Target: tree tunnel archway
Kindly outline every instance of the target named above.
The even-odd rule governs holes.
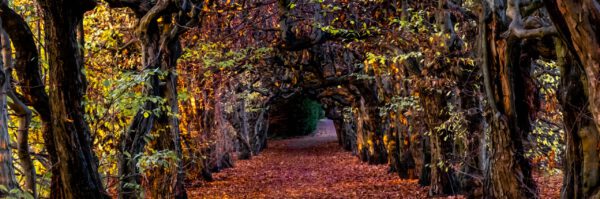
[[[308,135],[314,132],[320,119],[325,118],[325,112],[322,106],[319,102],[304,95],[297,95],[286,99],[282,99],[272,104],[269,111],[269,137],[291,137]]]
[[[12,158],[0,158],[1,185],[51,197],[108,198],[109,189],[123,198],[135,198],[144,193],[151,197],[165,194],[185,199],[187,182],[201,177],[211,181],[211,174],[233,166],[235,158],[250,159],[266,148],[270,132],[287,136],[300,136],[312,132],[321,114],[333,121],[340,146],[368,164],[387,164],[390,171],[405,179],[419,178],[420,185],[428,186],[429,196],[463,194],[472,197],[493,197],[536,198],[538,194],[528,151],[532,142],[545,137],[534,134],[551,128],[563,130],[566,148],[564,198],[581,198],[598,196],[600,170],[597,143],[600,138],[600,88],[598,84],[599,10],[595,3],[587,0],[582,6],[562,0],[488,0],[474,1],[452,0],[355,0],[226,0],[82,0],[74,6],[67,0],[3,1],[0,6],[3,71],[10,77],[5,89],[16,115],[1,113],[19,119],[19,127],[1,129],[0,143],[3,157],[13,148],[23,171],[14,177]],[[559,87],[559,92],[540,94],[543,84]],[[51,175],[36,174],[37,161],[43,163],[41,171]],[[19,144],[12,147],[9,135],[16,135]],[[28,147],[28,137],[36,137],[36,146]],[[554,145],[536,153],[559,151]],[[552,113],[541,117],[541,108],[551,109]],[[541,77],[555,81],[535,83]],[[12,181],[24,178],[21,187]],[[548,73],[561,79],[547,78]],[[33,108],[33,121],[28,107]]]

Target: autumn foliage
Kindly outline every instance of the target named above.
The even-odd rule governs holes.
[[[597,198],[600,194],[600,99],[600,88],[597,81],[600,67],[600,9],[595,1],[533,0],[210,0],[0,0],[0,197],[19,198],[327,198],[424,198],[429,197],[504,198]]]

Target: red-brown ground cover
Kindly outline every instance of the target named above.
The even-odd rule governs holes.
[[[215,181],[202,183],[188,189],[189,198],[322,198],[365,198],[369,199],[382,198],[400,198],[404,199],[427,198],[427,188],[419,186],[417,180],[402,180],[396,175],[388,173],[388,165],[369,165],[360,161],[349,152],[342,150],[337,143],[332,123],[328,122],[321,122],[315,136],[311,136],[292,139],[271,141],[268,148],[259,155],[254,157],[250,160],[238,161],[234,168],[224,170],[214,174]],[[541,198],[557,198],[560,191],[560,177],[537,177],[539,184]],[[461,196],[455,196],[449,198],[461,198]]]

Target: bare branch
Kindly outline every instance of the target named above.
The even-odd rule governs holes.
[[[526,0],[509,0],[507,10],[506,15],[512,19],[512,21],[509,26],[509,30],[503,34],[503,37],[515,36],[515,37],[523,39],[528,38],[538,38],[550,35],[555,35],[558,33],[555,27],[551,25],[538,28],[529,29],[525,28],[524,24],[524,20],[521,11],[521,6],[525,7],[529,7],[529,9],[538,9],[541,7],[534,3],[538,1],[531,2]]]

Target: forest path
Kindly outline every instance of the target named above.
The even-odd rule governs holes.
[[[268,148],[250,160],[237,161],[235,167],[213,175],[215,181],[203,184],[198,187],[188,189],[189,198],[327,198],[426,198],[426,190],[418,186],[417,180],[402,180],[396,175],[387,173],[388,165],[369,165],[360,161],[349,152],[345,151],[338,145],[334,126],[332,120],[321,120],[314,135],[292,139],[278,140],[270,140]]]

